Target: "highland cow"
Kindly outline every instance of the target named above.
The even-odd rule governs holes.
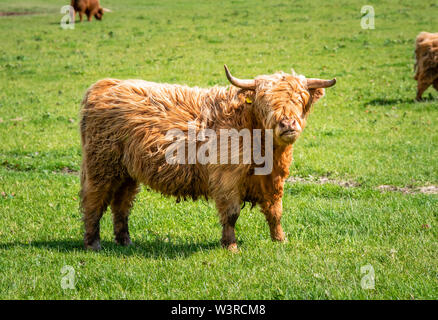
[[[99,0],[71,0],[71,5],[74,9],[74,15],[75,17],[77,12],[79,13],[80,21],[81,22],[83,21],[83,17],[84,13],[87,17],[87,21],[91,21],[93,15],[97,20],[101,20],[105,11],[111,11],[109,10],[101,7],[99,3]]]
[[[433,33],[421,32],[416,39],[416,48],[415,52],[416,56],[415,68],[416,72],[414,79],[418,81],[418,86],[416,100],[421,101],[422,99],[422,94],[432,85],[438,91],[438,33]]]
[[[260,207],[268,223],[272,240],[285,241],[285,235],[281,227],[283,187],[292,161],[293,144],[301,134],[313,104],[324,95],[324,89],[334,85],[336,80],[307,79],[303,76],[281,72],[245,80],[233,77],[225,66],[226,76],[233,86],[227,87],[215,87],[206,89],[177,85],[148,82],[141,80],[124,80],[108,79],[100,80],[89,88],[84,97],[80,124],[83,160],[81,168],[81,206],[85,228],[84,247],[96,250],[100,249],[99,222],[108,205],[112,208],[115,239],[116,243],[123,245],[131,244],[128,228],[128,216],[140,183],[169,196],[174,196],[178,199],[197,198],[214,199],[222,227],[222,246],[232,251],[237,250],[235,227],[242,205],[247,202]],[[166,159],[166,151],[175,142],[168,139],[167,132],[177,129],[188,134],[190,125],[199,131],[207,128],[216,132],[226,129],[247,130],[271,130],[273,143],[272,149],[273,165],[270,174],[254,174],[258,165],[252,159],[250,163],[169,163]],[[186,144],[191,143],[187,135],[181,140]],[[239,153],[244,148],[239,144]],[[207,142],[195,141],[200,145]]]

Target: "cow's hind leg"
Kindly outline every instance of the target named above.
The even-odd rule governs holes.
[[[237,246],[235,234],[235,225],[240,213],[240,199],[236,197],[234,199],[232,198],[216,200],[216,204],[220,217],[220,221],[223,229],[222,233],[221,246],[233,252],[237,251]]]
[[[137,182],[131,178],[126,178],[121,184],[115,192],[112,199],[111,203],[111,207],[113,215],[113,219],[115,240],[118,244],[125,246],[130,245],[131,243],[128,226],[128,219],[131,208],[136,195],[139,190]]]
[[[111,198],[111,193],[112,187],[111,183],[92,183],[85,178],[84,181],[81,192],[81,207],[83,214],[83,218],[85,230],[84,239],[84,245],[86,249],[100,250],[100,220],[103,214],[106,210]]]

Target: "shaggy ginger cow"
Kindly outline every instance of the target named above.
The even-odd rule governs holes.
[[[438,91],[438,33],[433,33],[421,32],[416,39],[416,65],[415,63],[416,74],[414,78],[418,81],[418,86],[416,100],[422,100],[422,95],[429,87],[431,84]]]
[[[303,130],[312,105],[324,95],[324,88],[333,86],[337,80],[307,79],[303,76],[281,72],[271,75],[263,75],[251,80],[244,80],[233,77],[225,66],[227,77],[233,86],[203,89],[178,85],[153,83],[140,80],[125,80],[107,79],[99,81],[89,88],[84,98],[80,124],[83,158],[81,173],[81,206],[85,228],[84,247],[96,250],[100,249],[99,222],[107,206],[112,206],[115,240],[119,244],[128,246],[131,242],[128,229],[128,216],[140,182],[166,195],[195,199],[199,197],[212,198],[215,202],[223,228],[221,244],[232,251],[237,249],[234,227],[239,215],[242,204],[247,201],[259,205],[267,220],[272,240],[283,241],[285,237],[281,226],[283,186],[292,160],[292,146]],[[248,164],[203,164],[167,163],[165,154],[172,142],[165,136],[170,130],[179,129],[185,133],[189,132],[189,126],[194,126],[197,131],[207,128],[219,133],[221,129],[272,129],[273,161],[272,172],[264,175],[254,175],[257,166],[253,161]],[[187,137],[183,142],[187,144]]]

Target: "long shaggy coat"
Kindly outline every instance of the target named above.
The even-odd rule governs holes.
[[[100,249],[99,220],[109,204],[113,213],[115,239],[118,244],[129,245],[128,215],[140,183],[166,195],[182,198],[210,198],[215,201],[223,228],[222,245],[233,251],[236,247],[234,227],[242,205],[245,201],[260,205],[269,225],[272,239],[283,242],[284,234],[281,225],[283,187],[292,159],[293,143],[306,125],[306,120],[313,103],[324,95],[324,89],[307,89],[305,77],[280,72],[273,75],[261,76],[254,79],[256,86],[251,90],[234,87],[193,88],[181,85],[161,84],[139,80],[104,79],[91,86],[84,97],[80,124],[83,159],[81,171],[81,204],[85,225],[84,245],[95,250]],[[165,152],[172,142],[165,138],[170,129],[179,129],[187,133],[190,125],[199,130],[207,128],[217,132],[221,129],[274,129],[273,170],[269,175],[254,175],[255,164],[168,164],[165,158]],[[282,139],[281,132],[288,125],[293,137]]]

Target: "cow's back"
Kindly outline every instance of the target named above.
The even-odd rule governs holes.
[[[92,12],[99,8],[100,6],[99,1],[97,0],[71,0],[71,5],[74,9],[75,11],[84,13],[88,12]]]

